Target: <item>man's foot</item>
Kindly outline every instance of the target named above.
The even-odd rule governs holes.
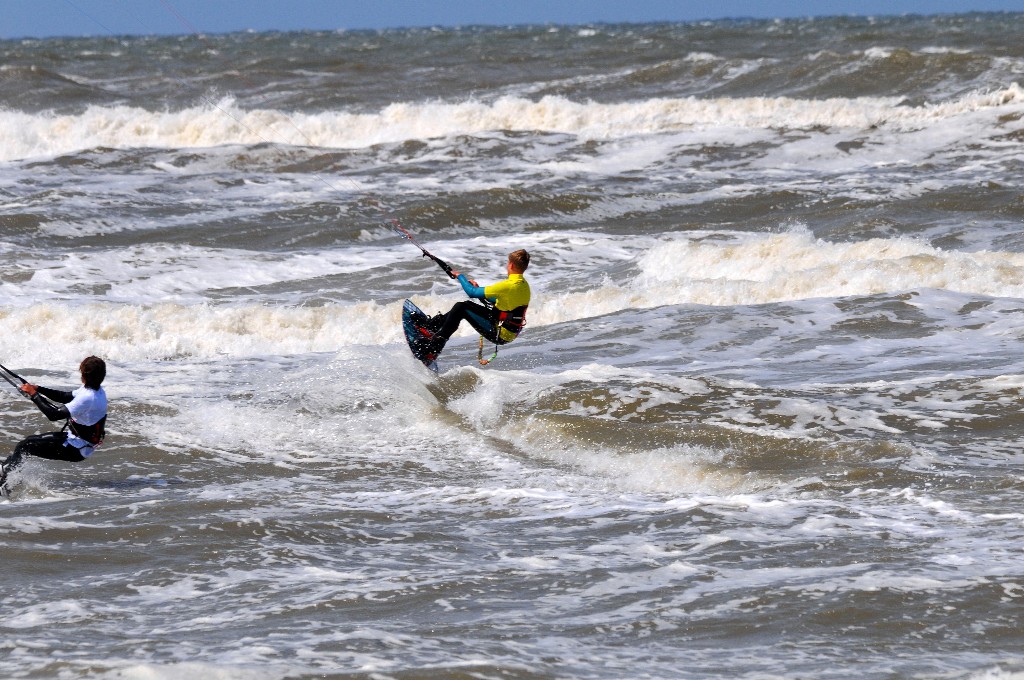
[[[437,358],[443,350],[447,341],[433,336],[425,348],[425,355],[428,362],[436,361]]]
[[[445,314],[438,314],[427,318],[426,318],[422,325],[433,334],[439,331],[444,324]]]

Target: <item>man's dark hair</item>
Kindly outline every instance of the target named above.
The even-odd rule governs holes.
[[[106,375],[106,366],[104,361],[98,357],[94,356],[89,356],[82,361],[80,365],[80,371],[85,386],[95,390],[99,388]]]

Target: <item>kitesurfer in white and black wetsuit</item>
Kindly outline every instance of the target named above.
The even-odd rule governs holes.
[[[107,409],[107,396],[101,385],[106,373],[105,361],[97,357],[91,356],[83,360],[79,366],[83,386],[71,392],[42,387],[26,382],[19,387],[50,421],[67,420],[65,427],[61,431],[32,435],[19,442],[12,454],[0,466],[0,490],[4,486],[9,472],[21,465],[26,455],[53,460],[76,462],[85,460],[103,440]]]

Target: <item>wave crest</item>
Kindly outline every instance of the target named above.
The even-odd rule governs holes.
[[[547,96],[536,101],[518,97],[504,97],[495,101],[396,103],[372,114],[337,111],[321,113],[290,113],[274,110],[243,111],[231,100],[173,112],[154,112],[130,106],[92,106],[78,115],[32,114],[14,111],[0,112],[0,160],[53,156],[93,147],[128,148],[205,148],[225,145],[271,143],[319,147],[354,148],[411,140],[502,131],[540,131],[569,134],[591,139],[607,139],[709,128],[771,129],[838,128],[867,129],[884,125],[899,130],[915,130],[964,113],[1024,103],[1024,93],[1017,83],[999,91],[972,94],[944,104],[902,107],[900,98],[839,98],[812,100],[785,97],[723,98],[658,98],[622,103],[575,102],[560,96]]]

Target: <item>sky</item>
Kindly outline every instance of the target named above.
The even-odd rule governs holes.
[[[943,14],[976,11],[1024,11],[1024,0],[713,0],[391,0],[0,0],[0,39],[34,37],[222,33],[247,30],[266,31],[368,29],[432,26],[617,23],[621,22],[688,21],[727,18],[779,18],[836,15],[875,16],[909,14]]]

